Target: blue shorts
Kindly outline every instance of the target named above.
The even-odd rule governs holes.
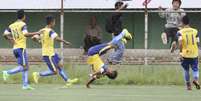
[[[59,67],[58,65],[61,59],[58,54],[54,53],[56,54],[52,56],[43,56],[43,59],[44,61],[47,65],[50,70],[55,72],[55,70],[56,72]]]
[[[123,42],[119,41],[119,43],[118,41],[115,45],[118,47],[114,49],[116,50],[110,54],[108,59],[107,59],[110,64],[117,64],[121,63],[123,57],[125,46]]]
[[[13,52],[17,60],[17,62],[19,65],[26,66],[28,65],[28,56],[25,49],[21,48],[16,48],[18,49],[14,49]]]
[[[88,56],[93,56],[91,55],[99,54],[100,50],[107,46],[107,44],[105,43],[97,45],[96,45],[92,47],[88,50]]]
[[[190,71],[189,70],[190,66],[191,67],[193,71],[198,71],[198,58],[184,58],[181,62],[181,64],[184,70]]]

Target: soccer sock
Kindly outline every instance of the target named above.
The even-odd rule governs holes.
[[[199,79],[199,70],[194,71],[193,69],[193,76],[194,80],[198,81],[197,80]]]
[[[24,70],[22,73],[23,85],[23,86],[27,86],[28,84],[28,70]]]
[[[64,79],[62,80],[67,81],[68,79],[68,77],[64,71],[64,69],[62,68],[59,69],[59,75]]]
[[[15,74],[22,71],[23,70],[23,66],[17,66],[17,67],[7,71],[8,74]]]
[[[186,82],[190,82],[190,75],[188,70],[184,70],[184,77]]]
[[[42,76],[49,76],[54,75],[56,74],[52,71],[48,70],[49,71],[40,72],[39,75]]]

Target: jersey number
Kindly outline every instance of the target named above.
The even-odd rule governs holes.
[[[186,34],[186,44],[189,45],[189,35]],[[190,36],[192,40],[192,45],[196,44],[195,43],[194,37],[193,34]]]
[[[19,34],[17,30],[18,29],[14,29],[13,31],[12,29],[12,34],[14,39],[15,39],[19,38]]]

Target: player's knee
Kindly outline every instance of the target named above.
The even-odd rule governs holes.
[[[191,69],[195,72],[199,71],[198,67],[194,67]]]

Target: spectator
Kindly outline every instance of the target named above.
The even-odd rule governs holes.
[[[169,42],[169,38],[171,38],[171,52],[173,52],[176,47],[177,37],[176,35],[178,30],[179,30],[179,28],[181,25],[181,20],[183,17],[184,16],[187,14],[183,12],[184,10],[180,8],[181,4],[182,4],[181,0],[173,0],[172,3],[172,8],[169,8],[165,10],[166,11],[162,13],[161,11],[159,14],[159,15],[161,18],[165,18],[166,20],[165,28],[164,33],[163,32],[161,36],[163,43],[163,44],[167,44]],[[163,11],[161,6],[160,5],[159,10]]]
[[[97,20],[95,16],[92,16],[90,20],[90,22],[86,29],[84,41],[84,50],[85,52],[84,53],[88,52],[88,49],[93,46],[101,43],[101,33],[102,31],[100,27],[97,23]]]

